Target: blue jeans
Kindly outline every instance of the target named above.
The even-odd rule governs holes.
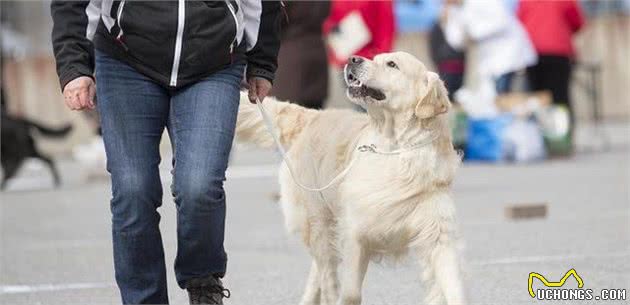
[[[157,210],[162,200],[162,187],[158,165],[160,161],[159,145],[164,129],[168,130],[173,148],[173,183],[171,189],[177,209],[177,256],[175,262],[175,272],[179,286],[184,288],[188,280],[212,275],[223,276],[226,270],[227,257],[224,250],[225,198],[223,184],[234,133],[239,101],[239,84],[243,74],[244,64],[236,63],[187,87],[174,91],[168,90],[135,70],[128,65],[102,53],[96,53],[96,71],[98,106],[107,156],[107,168],[111,175],[113,197],[111,201],[113,248],[116,279],[124,304],[167,304],[168,300],[164,254],[159,226],[160,216]]]

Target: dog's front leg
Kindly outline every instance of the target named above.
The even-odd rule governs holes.
[[[318,269],[317,263],[313,260],[303,296],[301,300],[300,305],[320,305],[320,296],[321,292],[320,277]]]
[[[339,301],[339,305],[359,305],[361,302],[361,296],[362,286],[369,262],[369,258],[365,248],[354,238],[349,238],[345,243],[342,253],[342,259],[345,265],[343,269],[342,277],[341,292],[341,297]]]
[[[465,299],[460,267],[456,249],[451,241],[437,241],[423,259],[425,263],[425,281],[429,286],[427,298],[425,299],[426,304],[442,304],[445,300],[447,305],[465,305]]]
[[[441,288],[448,305],[463,305],[465,304],[463,287],[459,262],[457,255],[457,251],[452,244],[438,246],[436,250],[436,256],[434,260],[437,281]]]
[[[339,286],[337,274],[337,266],[338,268],[337,258],[332,258],[332,257],[322,261],[317,261],[318,266],[319,280],[321,287],[321,294],[320,299],[321,305],[332,305],[336,303],[338,299],[339,295],[338,288]]]

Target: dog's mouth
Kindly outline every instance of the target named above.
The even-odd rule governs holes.
[[[356,98],[362,98],[369,97],[375,100],[380,101],[385,99],[386,97],[384,93],[381,90],[363,85],[359,85],[361,86],[349,86],[347,90],[351,97]]]
[[[386,99],[386,97],[382,90],[372,87],[366,85],[357,77],[355,72],[348,68],[348,64],[344,68],[344,79],[348,87],[347,90],[348,94],[353,98],[362,98],[369,97],[375,100],[380,101]]]

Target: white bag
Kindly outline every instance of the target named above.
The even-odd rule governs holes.
[[[334,31],[329,34],[326,41],[333,51],[335,56],[339,59],[346,59],[355,54],[365,46],[372,40],[371,32],[365,23],[361,14],[357,11],[353,11],[344,17],[340,22],[338,26],[338,31]]]
[[[499,115],[499,110],[495,102],[497,94],[495,88],[495,86],[492,80],[488,78],[481,78],[479,86],[475,89],[464,87],[455,92],[454,96],[455,100],[460,104],[468,116],[475,119],[486,118],[493,118]]]
[[[505,129],[505,159],[517,162],[525,162],[544,159],[546,155],[544,140],[540,129],[536,123],[530,120],[516,119]]]

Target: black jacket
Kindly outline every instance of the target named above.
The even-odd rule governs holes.
[[[280,42],[281,2],[254,0],[216,1],[146,1],[124,0],[77,1],[53,0],[51,6],[53,22],[52,41],[62,90],[68,82],[80,76],[94,76],[94,48],[124,62],[168,88],[180,88],[211,74],[242,58],[247,59],[247,77],[258,76],[272,81],[277,67],[277,55]]]

